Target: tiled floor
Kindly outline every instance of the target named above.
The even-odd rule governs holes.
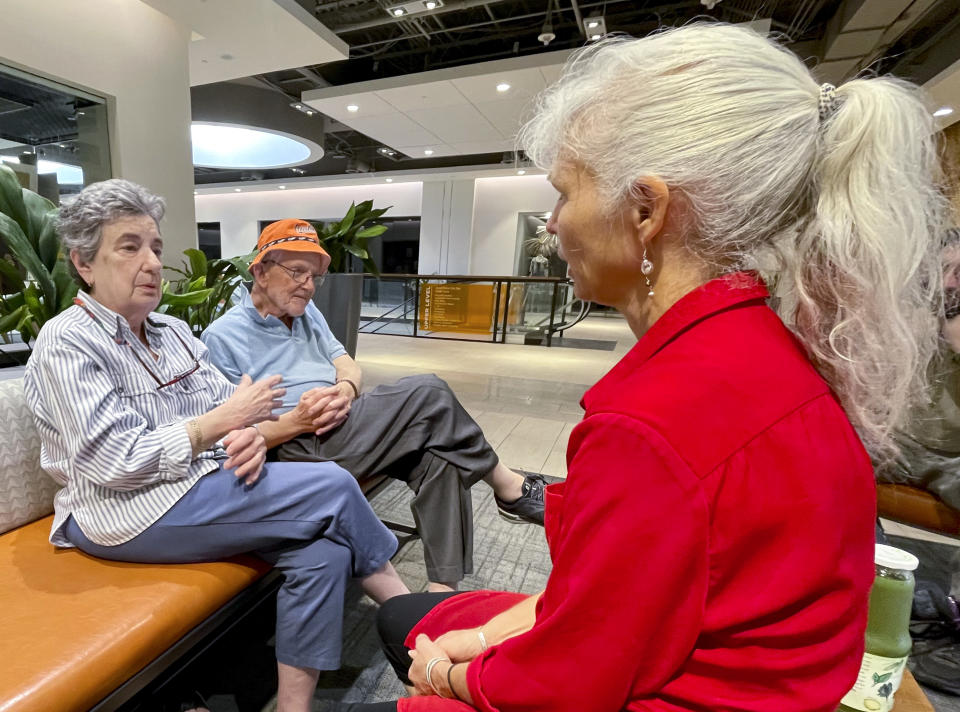
[[[450,341],[367,334],[360,334],[357,359],[363,369],[365,389],[414,373],[433,372],[448,382],[466,408],[477,421],[505,464],[509,466],[562,477],[566,475],[565,450],[570,433],[583,414],[578,402],[584,392],[608,370],[636,341],[623,319],[617,317],[595,317],[567,331],[566,337],[616,341],[618,346],[612,351]]]

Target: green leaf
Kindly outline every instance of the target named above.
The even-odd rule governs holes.
[[[0,276],[4,289],[8,294],[24,290],[23,279],[17,266],[7,260],[0,258]]]
[[[201,276],[205,276],[207,272],[207,259],[205,254],[198,249],[192,248],[184,249],[184,254],[188,257],[190,265],[190,276],[194,278]]]
[[[0,162],[0,213],[7,216],[18,225],[23,233],[27,233],[30,229],[27,209],[23,199],[23,190],[13,170]]]
[[[28,239],[15,221],[7,215],[0,213],[0,232],[14,257],[38,283],[45,298],[52,309],[56,302],[56,294],[54,284],[49,272],[40,261],[39,257],[30,244]]]
[[[0,318],[0,334],[18,330],[16,325],[19,323],[25,313],[27,313],[28,309],[26,305],[22,304],[18,308],[6,315]]]
[[[873,672],[873,678],[874,684],[878,684],[883,683],[890,679],[893,673],[886,673],[881,675]]]
[[[56,229],[57,210],[53,210],[44,214],[40,222],[40,231],[38,237],[38,252],[41,261],[48,270],[53,270],[60,254],[61,246],[60,242]],[[67,260],[70,256],[65,256]]]
[[[189,282],[185,291],[190,292],[202,289],[206,287],[206,280],[205,276],[201,276]]]
[[[213,290],[209,288],[196,291],[187,292],[182,294],[165,293],[161,300],[161,304],[171,307],[177,307],[194,306],[201,303],[208,298],[210,294]]]
[[[363,260],[370,258],[367,250],[354,245],[348,245],[345,245],[345,249],[351,254]]]
[[[36,251],[43,257],[40,247],[39,239],[45,225],[49,213],[56,210],[55,205],[45,198],[25,188],[22,191],[22,196],[26,210],[29,228],[25,233]]]
[[[388,227],[387,225],[377,225],[371,226],[357,232],[356,237],[359,239],[363,239],[377,237],[387,231]]]
[[[345,216],[340,222],[339,226],[335,234],[340,235],[345,235],[353,224],[357,211],[357,207],[355,203],[352,203]]]
[[[372,221],[377,219],[383,215],[394,206],[389,206],[385,208],[370,211],[366,217],[365,215],[367,221]]]
[[[364,270],[374,275],[379,277],[380,273],[378,268],[376,264],[373,260],[368,258],[369,259],[363,260]]]

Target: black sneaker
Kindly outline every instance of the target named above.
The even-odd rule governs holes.
[[[516,523],[526,522],[543,525],[544,521],[544,489],[547,483],[542,475],[525,473],[521,496],[513,502],[505,502],[495,495],[495,499],[499,515],[508,521]]]

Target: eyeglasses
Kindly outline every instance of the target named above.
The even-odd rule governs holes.
[[[200,368],[200,363],[189,347],[178,334],[175,330],[171,331],[193,362],[193,366],[165,382],[159,377],[154,372],[141,357],[128,341],[117,333],[112,336],[100,320],[78,297],[72,301],[85,311],[116,344],[128,346],[135,358],[157,384],[157,390],[176,384],[195,372]],[[167,328],[167,324],[157,324],[158,327]]]
[[[308,270],[294,269],[289,268],[279,262],[273,261],[264,261],[265,264],[271,264],[279,267],[285,271],[296,284],[305,285],[309,278],[313,280],[315,287],[320,287],[323,283],[325,278],[325,274],[317,274]]]

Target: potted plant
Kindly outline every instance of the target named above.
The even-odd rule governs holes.
[[[353,273],[353,257],[359,259],[365,271],[379,277],[379,269],[369,253],[367,245],[369,239],[382,235],[388,226],[374,222],[391,208],[374,209],[372,200],[352,204],[344,217],[339,221],[327,224],[314,223],[321,243],[332,259],[324,282],[314,295],[314,302],[323,314],[334,335],[343,345],[352,358],[356,353],[363,287],[363,272]]]
[[[249,265],[256,253],[252,253],[228,259],[208,259],[202,251],[194,248],[184,250],[187,260],[182,263],[181,268],[164,266],[168,270],[182,276],[172,281],[163,280],[163,294],[157,311],[175,316],[189,324],[196,337],[232,305],[232,298],[237,288],[242,282],[250,280]]]
[[[15,340],[15,333],[26,346],[38,335],[41,327],[51,318],[70,305],[77,291],[77,286],[70,275],[55,228],[57,209],[50,201],[21,186],[14,172],[4,165],[0,164],[0,275],[0,340],[7,344]]]

